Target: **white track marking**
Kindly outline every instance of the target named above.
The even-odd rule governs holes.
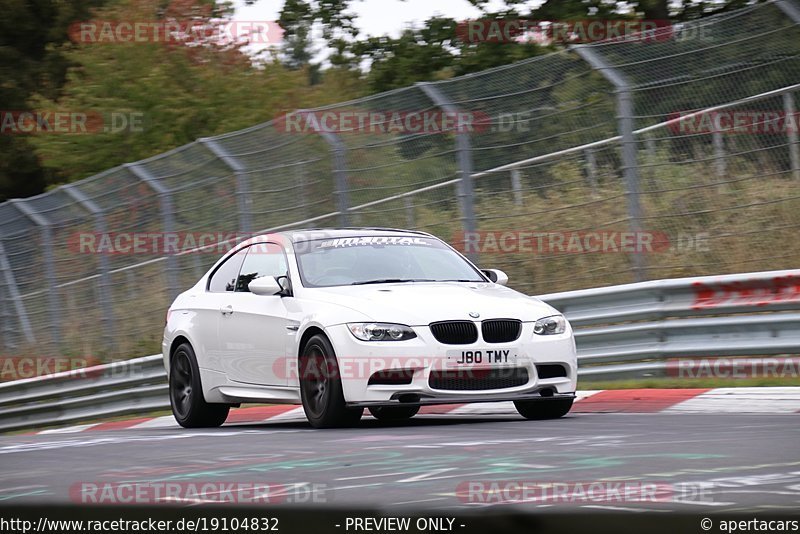
[[[179,428],[179,426],[172,415],[167,416],[163,416],[152,419],[135,425],[128,428],[132,429],[136,429],[165,428]]]
[[[277,422],[302,422],[307,421],[305,413],[302,407],[297,407],[281,414],[276,415],[268,418],[263,421],[272,423]]]
[[[495,402],[467,404],[451,411],[446,415],[519,415],[512,401],[505,401],[503,402]],[[601,392],[602,390],[587,390],[576,392],[576,403],[580,401]]]
[[[408,473],[402,472],[395,472],[393,473],[384,473],[378,474],[348,477],[337,478],[333,480],[339,481],[360,480],[362,479],[373,478],[391,476],[403,476]]]
[[[577,391],[576,394],[576,402],[578,402],[582,400],[604,391],[605,390],[587,390],[583,391]]]
[[[432,498],[419,500],[400,502],[392,503],[392,505],[401,505],[414,504],[435,501],[445,500],[448,498],[442,497],[440,498]]]
[[[795,413],[800,411],[800,387],[743,387],[739,388],[717,388],[701,394],[691,399],[686,400],[662,411],[662,413],[733,413],[737,414],[752,413],[768,413],[772,414],[787,413]]]
[[[91,424],[86,424],[60,428],[44,430],[37,433],[38,434],[60,434],[80,432],[88,430],[102,423],[93,423]]]
[[[454,409],[446,415],[481,415],[485,414],[500,415],[518,415],[513,403],[509,401],[503,402],[494,402],[467,404]]]

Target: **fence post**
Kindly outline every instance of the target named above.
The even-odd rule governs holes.
[[[415,212],[413,202],[411,196],[405,196],[403,200],[404,200],[404,204],[406,217],[406,225],[409,230],[415,227]]]
[[[36,342],[25,307],[18,290],[12,269],[8,260],[2,241],[0,241],[0,271],[2,271],[4,280],[8,291],[8,295],[13,303],[21,329],[27,343],[32,344]],[[11,348],[10,340],[6,339],[6,348]]]
[[[785,13],[794,23],[800,25],[800,8],[799,8],[789,0],[775,0],[775,3],[779,9]]]
[[[246,172],[247,168],[238,159],[227,152],[217,141],[212,138],[202,138],[197,141],[213,154],[234,173],[236,181],[236,191],[239,226],[239,232],[246,234],[252,231],[251,212],[252,200],[249,196],[249,180]]]
[[[648,186],[651,190],[657,188],[656,171],[656,166],[658,162],[657,149],[655,140],[652,135],[647,135],[645,138],[645,144],[647,159],[647,169],[645,175]]]
[[[463,131],[455,131],[456,137],[457,156],[460,178],[458,190],[458,195],[461,212],[462,226],[465,235],[475,235],[477,226],[474,210],[474,200],[472,152],[471,148],[470,133]],[[458,108],[434,85],[429,82],[420,82],[416,84],[435,105],[447,113],[455,115],[459,112]],[[478,258],[475,252],[469,251],[465,254],[473,263],[477,263]]]
[[[593,68],[599,71],[615,88],[617,107],[618,130],[621,138],[623,179],[626,187],[626,194],[630,224],[630,231],[638,235],[641,229],[642,210],[640,200],[640,188],[637,155],[637,147],[634,131],[634,107],[631,84],[623,74],[609,64],[594,51],[590,45],[572,45],[572,49]],[[646,268],[644,255],[640,252],[633,252],[632,256],[635,280],[642,281],[646,279]]]
[[[798,132],[793,128],[787,128],[788,132],[788,142],[790,154],[790,161],[793,177],[800,181],[800,145],[798,139]],[[800,8],[794,3],[788,0],[775,0],[776,6],[788,16],[795,24],[800,25]],[[791,91],[783,94],[783,99],[785,115],[785,123],[787,122],[790,113],[794,114],[796,109],[793,96]]]
[[[349,211],[350,204],[346,165],[346,147],[339,137],[334,132],[319,132],[322,137],[331,147],[333,154],[333,160],[334,166],[333,170],[336,187],[334,194],[336,201],[336,208],[339,213],[340,224],[345,227],[349,225]]]
[[[53,244],[51,224],[43,215],[35,211],[22,200],[18,199],[12,199],[8,201],[19,210],[24,215],[40,228],[42,240],[42,251],[44,263],[45,276],[48,286],[48,301],[52,338],[55,345],[60,347],[61,341],[61,307],[59,303],[55,272],[53,252]]]
[[[308,189],[305,168],[299,165],[295,165],[294,172],[299,189],[300,205],[300,210],[303,219],[311,217],[312,212],[309,208],[308,195]]]
[[[790,163],[793,176],[795,180],[800,180],[800,142],[798,139],[798,132],[796,127],[787,126],[788,144],[790,155]],[[791,124],[797,124],[800,117],[795,115],[796,109],[792,92],[788,92],[783,95],[784,109],[785,115],[784,124],[789,124],[789,117],[794,117]]]
[[[715,128],[712,133],[712,141],[714,156],[714,165],[715,173],[718,178],[724,178],[726,175],[727,167],[725,159],[725,150],[724,141],[722,133]]]
[[[107,255],[100,252],[98,259],[100,274],[99,294],[101,307],[103,312],[104,336],[108,347],[115,349],[117,335],[115,329],[115,323],[112,302],[110,271],[110,267]],[[63,191],[78,203],[93,216],[96,232],[101,235],[105,234],[107,230],[104,211],[73,184],[61,186]]]
[[[511,183],[513,192],[514,200],[515,205],[519,206],[523,206],[523,199],[521,181],[521,171],[517,168],[511,169]]]
[[[11,299],[6,297],[5,286],[0,286],[0,336],[3,340],[3,346],[8,353],[11,353],[17,346],[14,342],[14,331],[10,324],[10,317],[13,315],[7,311],[7,301]]]
[[[584,152],[585,156],[587,180],[591,189],[591,194],[593,198],[598,198],[597,181],[597,167],[595,153],[593,149],[586,149]]]
[[[336,200],[336,209],[339,214],[340,225],[344,227],[348,227],[350,219],[349,214],[350,203],[347,177],[346,154],[347,150],[345,145],[337,134],[323,130],[318,123],[314,114],[309,114],[307,119],[308,125],[324,139],[331,149],[333,160],[333,173],[335,185],[334,196]],[[308,113],[308,110],[302,109],[294,112],[299,114]]]
[[[164,233],[168,235],[174,231],[174,212],[171,191],[166,187],[154,176],[145,168],[136,163],[123,164],[129,171],[135,177],[147,185],[158,195]],[[166,256],[166,271],[168,298],[170,300],[174,299],[177,295],[179,291],[179,287],[177,277],[177,266],[175,254],[171,250]]]

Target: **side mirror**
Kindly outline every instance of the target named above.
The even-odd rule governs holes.
[[[251,281],[248,285],[249,291],[256,295],[271,296],[280,293],[283,289],[275,278],[271,276],[262,276]]]
[[[508,277],[503,271],[496,269],[483,269],[482,272],[494,283],[504,286],[508,283]]]

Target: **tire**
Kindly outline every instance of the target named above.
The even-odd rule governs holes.
[[[348,408],[345,402],[339,372],[338,363],[332,346],[327,337],[317,334],[309,339],[302,351],[300,362],[300,387],[302,404],[308,420],[313,428],[332,428],[353,426],[359,421],[363,413],[363,408]]]
[[[418,413],[420,409],[420,405],[413,405],[411,406],[381,406],[369,407],[368,409],[372,416],[381,421],[400,421],[410,419]]]
[[[570,410],[573,404],[573,398],[565,399],[526,401],[514,401],[515,406],[520,415],[530,420],[538,420],[557,419],[567,414]]]
[[[202,428],[217,427],[223,424],[227,417],[230,409],[230,405],[207,403],[203,397],[202,388],[199,369],[194,351],[189,343],[182,343],[174,352],[171,359],[169,382],[169,392],[171,408],[176,421],[184,428]]]

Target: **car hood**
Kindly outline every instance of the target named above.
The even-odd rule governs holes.
[[[403,323],[412,326],[426,325],[432,322],[444,320],[481,320],[495,318],[513,318],[525,321],[534,321],[543,317],[559,313],[555,309],[539,300],[502,286],[486,283],[394,283],[307,289],[306,298],[347,307],[361,312],[375,321]],[[479,318],[471,317],[470,313],[480,313]]]

